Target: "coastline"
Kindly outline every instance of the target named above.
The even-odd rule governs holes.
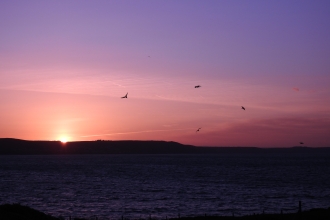
[[[231,215],[233,216],[209,216],[206,214],[203,216],[187,217],[179,215],[177,218],[162,218],[168,220],[224,220],[231,219],[254,220],[290,220],[294,219],[299,220],[330,220],[330,207],[328,208],[319,208],[301,211],[298,207],[298,211],[294,212],[286,213],[253,213],[249,215],[239,216]],[[55,217],[34,209],[27,206],[22,205],[18,204],[2,204],[0,207],[0,219],[3,220],[93,220],[101,220],[97,216],[90,218],[72,216],[62,217]],[[161,219],[150,216],[145,218],[139,218],[139,220],[161,220]],[[132,220],[134,219],[129,219],[124,216],[120,216],[111,218],[111,219],[122,220]],[[107,218],[101,218],[105,220]]]
[[[147,141],[129,140],[111,141],[111,140],[81,141],[63,143],[59,141],[31,141],[8,138],[0,138],[0,155],[56,155],[109,154],[234,154],[239,153],[247,155],[264,154],[280,154],[282,153],[295,155],[300,154],[311,155],[309,154],[330,155],[330,147],[313,148],[309,147],[297,146],[286,148],[269,148],[247,147],[217,147],[199,146],[187,145],[171,141],[161,141],[151,140]]]

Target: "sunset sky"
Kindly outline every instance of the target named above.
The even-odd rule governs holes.
[[[56,1],[15,0],[0,1],[0,138],[15,138],[31,140],[66,140],[70,141],[103,139],[108,140],[159,140],[172,141],[199,146],[232,146],[287,147],[296,146],[302,141],[304,146],[317,147],[330,146],[330,1],[280,0],[273,1],[189,0],[163,0],[155,1],[138,0]],[[128,92],[128,99],[119,98]]]

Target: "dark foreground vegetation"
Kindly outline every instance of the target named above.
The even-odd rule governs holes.
[[[186,217],[170,218],[167,220],[231,220],[229,219],[238,220],[330,220],[330,207],[327,209],[313,209],[306,211],[299,211],[294,213],[278,214],[257,214],[242,216],[206,216]],[[56,218],[33,209],[29,207],[18,204],[6,204],[4,205],[0,205],[0,220],[102,220],[95,217],[90,219],[69,217],[64,218],[62,217]],[[111,218],[114,220],[129,220],[123,217],[117,218]],[[152,217],[145,219],[146,220],[154,220]],[[138,220],[143,220],[142,218]]]
[[[58,220],[58,218],[53,217],[39,211],[33,209],[29,207],[20,205],[19,204],[15,204],[9,205],[11,204],[7,204],[3,205],[0,205],[0,220]]]

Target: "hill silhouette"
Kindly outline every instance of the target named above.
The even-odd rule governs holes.
[[[223,154],[240,153],[244,154],[281,153],[303,153],[308,154],[313,153],[317,153],[330,155],[330,148],[313,148],[303,147],[281,148],[267,148],[245,147],[198,147],[191,145],[184,145],[176,142],[160,141],[139,141],[135,140],[109,141],[104,140],[90,141],[80,141],[63,143],[59,141],[31,141],[8,138],[0,138],[0,155],[36,155],[69,154]]]
[[[5,138],[0,140],[0,154],[23,154],[21,155],[30,154],[92,154],[124,154],[128,153],[133,154],[146,154],[150,153],[153,154],[176,153],[189,153],[195,146],[183,145],[175,142],[157,141],[87,141],[83,141],[71,142],[63,143],[59,141],[29,141],[9,138]]]

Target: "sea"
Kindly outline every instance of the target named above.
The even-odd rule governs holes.
[[[229,154],[201,154],[157,155],[153,154],[93,155],[0,155],[0,204],[11,204],[16,203],[36,209],[50,215],[64,219],[74,218],[99,219],[161,219],[207,215],[228,216],[238,216],[265,213],[290,213],[297,212],[300,201],[302,210],[330,207],[330,155],[314,154],[283,154],[257,153],[249,154],[231,153]]]

